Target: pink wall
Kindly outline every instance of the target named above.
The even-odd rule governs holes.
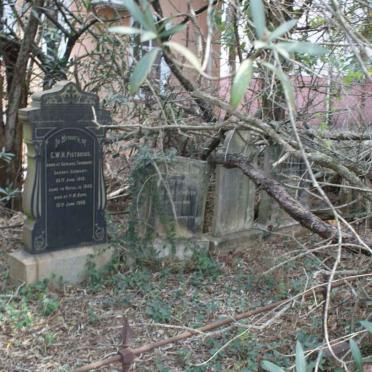
[[[330,101],[330,126],[342,129],[352,129],[366,127],[372,125],[372,84],[368,83],[355,83],[351,85],[347,85],[340,81],[332,82],[332,97]],[[327,90],[328,82],[326,78],[317,78],[306,77],[293,81],[296,88],[296,102],[299,114],[301,115],[301,111],[309,112],[309,117],[305,119],[309,125],[317,125],[327,120],[326,114],[327,102]]]
[[[365,128],[372,125],[372,83],[355,83],[349,86],[346,85],[342,82],[332,82],[332,98],[330,102],[331,113],[330,118],[330,127],[335,127],[341,129],[346,129]],[[296,104],[296,109],[298,117],[298,121],[306,123],[312,126],[316,126],[322,123],[326,123],[327,118],[326,114],[327,100],[327,87],[328,83],[326,78],[296,77],[291,80],[295,88]],[[248,90],[240,109],[247,111],[250,115],[254,115],[261,106],[260,93],[262,82],[260,79],[253,79]],[[222,79],[220,87],[220,97],[225,100],[229,100],[230,88],[230,79]]]

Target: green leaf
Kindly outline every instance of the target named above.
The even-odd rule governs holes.
[[[254,40],[254,45],[255,49],[259,50],[257,49],[267,48],[269,47],[268,43],[260,40],[256,40],[255,42]]]
[[[153,16],[148,2],[142,2],[142,7],[139,7],[134,0],[127,0],[123,1],[123,6],[125,6],[131,15],[134,21],[138,22],[146,31],[156,32],[156,28],[155,21]]]
[[[141,42],[143,42],[155,39],[156,37],[157,39],[157,34],[151,31],[144,31],[141,35]]]
[[[300,342],[298,341],[297,340],[296,347],[296,372],[306,372],[306,362],[303,348]]]
[[[250,59],[246,59],[248,60],[243,61],[238,70],[234,78],[231,93],[230,103],[233,109],[236,109],[243,98],[247,88],[248,87],[252,77],[253,67],[253,61]]]
[[[163,43],[163,45],[168,47],[174,51],[178,52],[179,53],[184,56],[189,63],[196,69],[201,72],[201,64],[198,58],[189,49],[178,43],[170,41],[167,42]]]
[[[265,370],[271,372],[285,372],[282,368],[276,365],[269,361],[265,360],[263,361],[262,362],[261,367]]]
[[[151,31],[145,31],[141,29],[131,27],[121,26],[113,26],[115,27],[111,27],[107,30],[110,32],[128,35],[141,34],[141,42],[143,42],[157,38],[157,34],[155,32]]]
[[[8,163],[16,156],[12,153],[9,153],[2,151],[0,151],[0,159],[1,159],[6,162]]]
[[[297,24],[298,20],[290,20],[283,23],[270,34],[269,39],[271,41],[272,41],[280,37],[291,29]]]
[[[165,38],[169,36],[172,36],[177,33],[182,31],[187,28],[187,24],[178,24],[160,33],[159,37]]]
[[[352,354],[357,370],[357,372],[363,372],[363,360],[362,355],[358,346],[356,342],[352,339],[350,339],[350,346]]]
[[[154,17],[151,10],[149,2],[147,1],[148,0],[140,2],[142,3],[143,12],[145,20],[145,26],[147,30],[151,31],[156,32],[156,26]],[[126,1],[128,0],[124,0]]]
[[[129,86],[129,90],[132,94],[136,93],[141,85],[147,77],[157,57],[159,52],[159,48],[154,48],[149,52],[139,61],[134,70],[131,76]]]
[[[285,58],[288,59],[290,59],[290,56],[287,50],[280,47],[280,46],[275,45],[272,47],[276,49],[275,50]]]
[[[122,26],[116,26],[108,28],[108,31],[113,33],[126,34],[126,35],[141,34],[142,32],[142,30],[137,28]]]
[[[372,322],[365,320],[364,321],[360,321],[361,325],[370,333],[372,333]]]
[[[346,75],[343,79],[344,83],[349,85],[356,81],[361,81],[364,75],[362,71],[355,71],[349,70]]]
[[[306,42],[284,42],[282,43],[277,43],[276,45],[280,46],[281,48],[285,49],[289,52],[294,52],[303,54],[307,54],[311,55],[318,56],[324,55],[328,53],[328,50],[320,45]]]
[[[256,34],[258,38],[262,38],[266,28],[265,13],[264,5],[263,4],[262,0],[250,0],[250,5],[252,17],[253,22],[256,29]]]

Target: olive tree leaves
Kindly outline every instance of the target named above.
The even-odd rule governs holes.
[[[305,372],[313,370],[312,362],[306,360],[305,352],[301,343],[298,340],[296,344],[295,365],[296,367],[295,372]],[[357,342],[351,337],[349,341],[350,349],[354,363],[356,372],[363,372],[363,365],[369,358],[363,358],[362,354]],[[286,370],[275,364],[267,360],[262,360],[261,366],[265,371],[274,372],[285,372]],[[367,332],[372,334],[372,321],[364,320],[359,322],[362,326]],[[320,348],[318,360],[320,360],[323,356],[323,352]]]
[[[266,27],[265,7],[262,0],[250,0],[250,7],[252,20],[256,33],[257,39],[254,43],[255,50],[266,49],[270,49],[279,54],[286,59],[290,59],[290,53],[298,53],[319,56],[326,54],[327,50],[321,46],[313,43],[292,40],[288,41],[276,41],[295,27],[298,21],[293,19],[283,23],[273,31],[269,32]],[[284,90],[286,90],[294,105],[294,96],[290,81],[286,76],[273,65],[267,62],[261,62],[257,60],[248,59],[243,61],[234,78],[230,94],[230,104],[233,109],[237,108],[242,100],[253,76],[254,68],[254,62],[262,65],[272,71],[280,80]]]
[[[311,369],[309,367],[308,369],[308,364],[306,360],[302,344],[298,341],[297,340],[296,347],[296,372],[306,372]],[[261,367],[266,371],[273,372],[285,372],[285,370],[270,361],[266,360],[262,361]]]
[[[129,93],[135,94],[138,90],[147,77],[150,72],[153,65],[160,51],[160,48],[154,48],[144,55],[138,63],[135,68],[131,76],[129,86]]]
[[[121,34],[130,35],[141,35],[140,42],[155,40],[157,47],[152,49],[139,60],[130,77],[129,90],[132,94],[136,93],[148,76],[158,56],[165,51],[170,51],[176,55],[182,56],[187,63],[186,66],[202,73],[202,66],[198,57],[188,48],[178,43],[169,40],[169,38],[185,29],[185,24],[170,25],[171,17],[165,18],[158,22],[153,15],[150,4],[147,0],[140,0],[138,4],[133,0],[126,0],[124,5],[128,10],[135,22],[140,25],[140,28],[121,26],[111,27],[108,31]],[[320,45],[295,40],[283,41],[279,39],[296,26],[298,20],[290,20],[283,23],[273,31],[267,31],[265,9],[262,0],[250,0],[250,6],[252,21],[255,28],[257,38],[254,42],[255,50],[266,49],[272,50],[288,60],[291,54],[298,53],[319,56],[328,52]],[[290,83],[288,78],[279,73],[274,65],[266,62],[261,62],[254,57],[243,61],[237,71],[232,84],[230,95],[230,104],[233,109],[237,108],[244,97],[253,76],[255,64],[260,64],[270,70],[279,77],[284,89],[288,92],[290,91]]]
[[[169,38],[175,34],[184,30],[187,26],[184,24],[179,24],[172,26],[170,22],[171,17],[161,20],[161,22],[157,22],[151,10],[150,3],[146,0],[141,0],[138,5],[134,0],[126,0],[123,5],[125,6],[135,22],[140,25],[140,28],[122,26],[118,26],[109,28],[110,32],[126,35],[140,35],[140,41],[145,42],[151,40],[156,40],[158,47],[153,48],[140,59],[134,69],[131,75],[129,85],[129,92],[133,94],[137,92],[148,76],[157,58],[164,48],[184,57],[188,63],[188,67],[191,67],[201,72],[201,63],[195,54],[187,48],[180,44],[172,41],[162,41]]]
[[[251,13],[254,25],[256,30],[256,34],[258,39],[262,39],[266,30],[266,21],[264,5],[263,6],[262,0],[251,0],[250,3]]]

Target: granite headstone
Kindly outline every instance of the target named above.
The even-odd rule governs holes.
[[[35,94],[32,98],[32,107],[20,110],[20,118],[23,123],[24,139],[27,145],[27,155],[28,161],[27,174],[23,196],[23,210],[27,217],[23,232],[25,248],[31,254],[87,244],[99,244],[106,241],[106,226],[104,212],[106,202],[105,185],[103,173],[102,144],[105,132],[103,127],[96,125],[97,121],[102,125],[109,123],[110,119],[108,112],[100,108],[98,97],[94,94],[83,92],[72,82],[62,81],[50,90]]]

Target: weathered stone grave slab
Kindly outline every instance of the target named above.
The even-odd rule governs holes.
[[[202,233],[204,221],[204,216],[208,186],[209,176],[209,167],[207,162],[203,161],[180,157],[176,157],[175,160],[167,164],[159,164],[159,168],[161,173],[161,177],[155,176],[156,179],[153,191],[152,213],[154,214],[154,222],[156,231],[164,237],[167,233],[167,228],[169,224],[175,223],[175,235],[178,237],[191,237]]]
[[[188,237],[203,233],[204,216],[209,177],[209,171],[208,162],[185,158],[177,157],[175,161],[167,166],[162,175],[163,181],[158,181],[159,203],[164,209],[164,222],[172,221],[175,222],[175,232],[177,236]],[[157,231],[164,231],[164,224],[160,217],[156,219]]]
[[[308,205],[308,194],[305,189],[305,188],[309,186],[305,164],[300,160],[294,157],[291,157],[281,164],[277,165],[274,169],[273,165],[283,156],[281,147],[277,145],[272,145],[265,149],[262,163],[265,173],[270,177],[274,178],[285,185],[289,186],[287,190],[290,195],[298,200],[304,205]],[[263,190],[260,195],[258,222],[263,225],[270,226],[275,229],[293,225],[295,222],[285,211],[281,209],[278,203],[269,196]]]
[[[52,89],[33,95],[32,107],[20,110],[20,117],[24,126],[24,139],[28,148],[28,164],[26,181],[23,196],[23,208],[27,218],[24,227],[24,237],[25,249],[32,253],[36,253],[86,244],[98,244],[106,241],[106,226],[104,212],[106,200],[103,173],[101,144],[104,138],[104,129],[93,122],[93,108],[99,124],[106,124],[109,120],[109,114],[99,108],[99,100],[96,95],[80,91],[75,84],[65,81],[59,83]]]
[[[176,257],[185,258],[192,254],[192,247],[198,247],[202,249],[207,249],[209,244],[207,240],[201,237],[203,230],[205,210],[209,178],[209,167],[207,162],[203,161],[180,157],[176,157],[173,161],[166,163],[158,163],[159,173],[154,173],[151,184],[141,196],[144,202],[142,207],[140,219],[144,221],[144,227],[152,226],[156,237],[152,244],[159,258],[170,255],[173,251]]]
[[[213,227],[212,231],[213,235],[220,236],[234,233],[246,230],[252,227],[254,217],[255,187],[254,183],[238,169],[227,169],[222,166],[216,166],[216,173],[215,203],[214,212]],[[223,150],[227,153],[239,153],[248,156],[252,150],[248,144],[249,136],[248,131],[230,131],[226,137]]]

